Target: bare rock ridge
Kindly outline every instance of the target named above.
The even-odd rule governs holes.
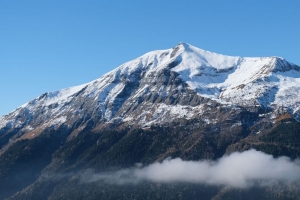
[[[230,109],[234,112],[240,113],[244,110],[263,114],[270,120],[274,120],[279,109],[283,109],[296,119],[298,119],[300,107],[300,67],[278,57],[248,58],[227,56],[203,50],[185,43],[180,43],[176,47],[165,50],[152,51],[120,66],[112,71],[89,83],[53,92],[48,92],[25,104],[8,114],[0,118],[0,134],[2,153],[12,143],[25,138],[29,139],[37,136],[45,130],[50,129],[55,130],[62,126],[71,131],[70,138],[75,136],[83,129],[96,129],[121,126],[134,127],[148,127],[152,125],[163,125],[172,122],[176,119],[186,119],[201,118],[204,123],[217,123],[220,119],[210,111],[215,110]]]

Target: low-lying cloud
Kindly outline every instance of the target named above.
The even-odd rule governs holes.
[[[180,182],[206,184],[209,185],[221,185],[239,188],[244,188],[256,185],[262,186],[280,182],[287,183],[298,181],[300,181],[300,165],[298,160],[292,162],[289,158],[285,157],[274,158],[273,156],[252,149],[241,153],[235,152],[216,161],[210,161],[206,160],[198,161],[184,161],[180,158],[172,159],[167,159],[162,162],[144,166],[138,165],[132,168],[108,173],[94,173],[91,171],[87,171],[82,176],[84,182],[94,182],[99,181],[114,184],[134,184],[142,181],[146,181],[166,183]]]

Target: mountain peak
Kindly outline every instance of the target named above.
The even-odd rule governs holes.
[[[55,127],[65,124],[69,126],[79,126],[83,127],[87,125],[89,120],[94,121],[89,123],[123,123],[134,120],[137,125],[142,125],[150,123],[161,123],[163,113],[168,113],[172,116],[193,115],[187,111],[203,106],[200,102],[214,101],[226,105],[249,107],[258,105],[270,109],[274,109],[279,105],[285,105],[294,113],[300,112],[300,67],[290,63],[279,57],[247,58],[222,55],[201,49],[186,43],[182,42],[170,49],[153,51],[127,62],[96,80],[83,85],[44,94],[5,116],[0,119],[0,128],[18,127],[24,131],[33,129],[37,130],[49,127]]]
[[[179,48],[183,50],[181,51],[193,52],[197,52],[199,54],[204,53],[208,53],[220,55],[222,54],[218,54],[204,49],[199,48],[188,43],[182,42],[181,42],[176,46],[172,48],[174,49]]]
[[[285,60],[284,58],[276,56],[277,57],[272,57],[275,59],[274,64],[273,72],[284,72],[293,70],[298,71],[300,71],[300,66],[298,66]]]
[[[188,47],[193,46],[189,44],[184,42],[179,42],[177,46],[182,46],[184,48],[190,48]]]

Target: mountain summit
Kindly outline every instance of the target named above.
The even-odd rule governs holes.
[[[112,71],[89,83],[53,92],[45,93],[8,114],[0,118],[0,133],[18,129],[18,133],[10,138],[11,141],[35,137],[48,128],[55,129],[63,124],[72,128],[75,135],[88,125],[94,128],[122,124],[126,123],[142,127],[148,125],[169,122],[176,118],[192,118],[200,113],[204,112],[202,107],[207,103],[211,104],[212,102],[233,107],[239,106],[247,109],[259,108],[260,112],[266,112],[266,110],[273,110],[283,107],[296,117],[298,116],[300,107],[300,67],[279,57],[272,57],[252,58],[227,56],[203,50],[185,43],[180,43],[171,49],[154,51],[145,54],[118,67]]]

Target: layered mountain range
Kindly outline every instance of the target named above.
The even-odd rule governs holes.
[[[158,131],[174,133],[184,141],[175,140],[164,151],[150,154],[151,146],[147,156],[124,165],[129,166],[142,161],[149,163],[163,160],[169,156],[191,159],[216,159],[223,155],[237,150],[241,151],[262,143],[255,138],[268,133],[276,127],[278,122],[287,119],[297,123],[300,113],[300,66],[291,63],[280,57],[263,57],[255,58],[227,56],[203,50],[185,43],[180,43],[172,49],[153,51],[126,63],[105,74],[98,79],[86,84],[43,94],[0,118],[0,146],[2,158],[13,150],[15,146],[25,141],[35,141],[45,135],[65,134],[64,140],[60,138],[58,146],[53,149],[53,153],[62,155],[61,149],[70,148],[66,145],[77,140],[81,137],[105,131],[125,131],[127,135],[138,130],[144,132]],[[45,163],[33,181],[22,186],[35,187],[30,185],[41,176],[41,170],[63,170],[58,163],[67,163],[61,157]],[[79,166],[91,165],[93,158],[83,164]],[[101,138],[97,138],[95,146],[102,142]],[[83,156],[79,153],[75,157]],[[80,164],[71,164],[75,167]],[[153,143],[158,142],[153,138]],[[117,167],[111,165],[105,167]],[[111,149],[113,145],[106,150]]]

